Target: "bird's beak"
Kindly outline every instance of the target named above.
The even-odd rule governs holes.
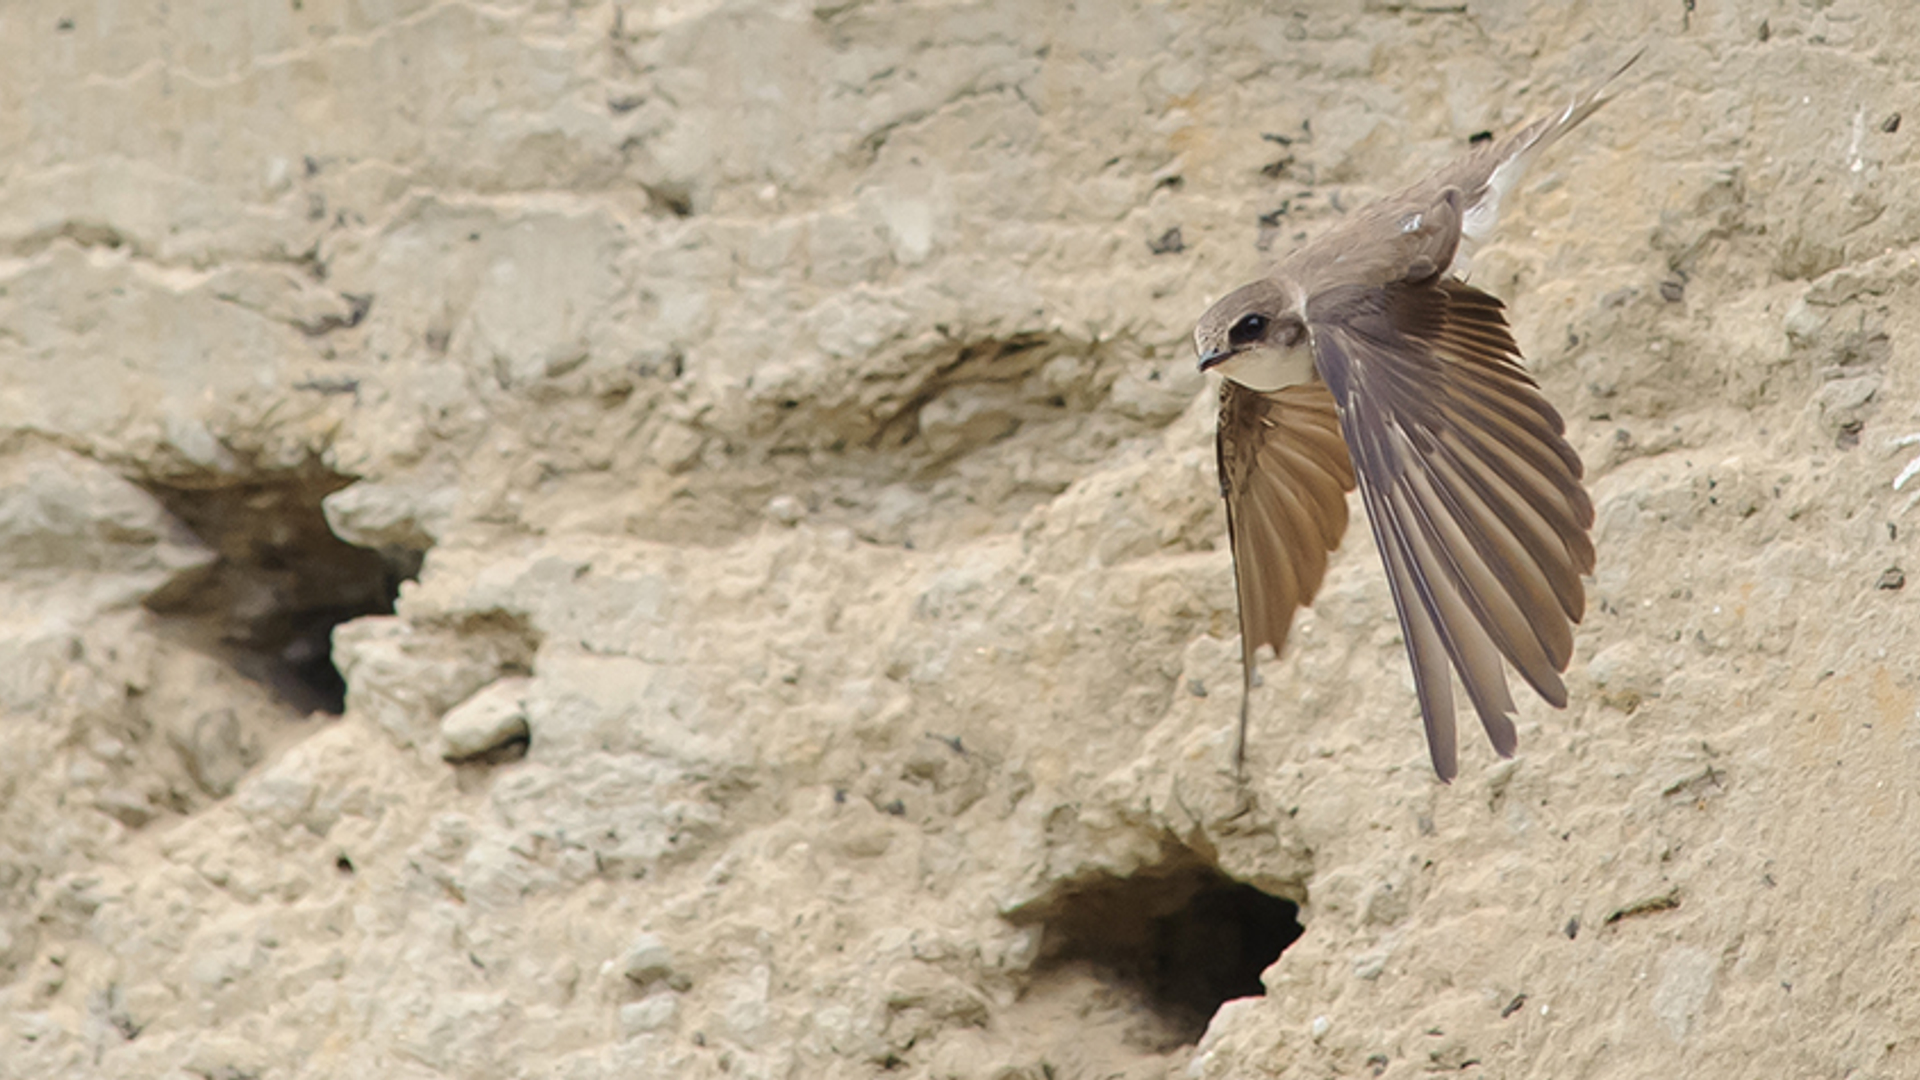
[[[1204,372],[1225,361],[1233,355],[1233,349],[1214,349],[1201,354],[1198,364],[1198,369]]]

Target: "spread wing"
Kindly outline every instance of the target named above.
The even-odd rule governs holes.
[[[1324,577],[1330,551],[1339,545],[1347,524],[1346,494],[1355,484],[1335,405],[1325,386],[1315,381],[1264,394],[1223,380],[1217,441],[1219,476],[1226,504],[1239,608],[1245,680],[1235,758],[1236,769],[1244,763],[1248,702],[1257,648],[1266,643],[1278,654],[1285,643],[1296,607],[1311,603]]]
[[[1446,667],[1456,670],[1497,752],[1510,757],[1516,742],[1503,658],[1551,705],[1565,706],[1562,677],[1572,654],[1572,628],[1585,610],[1581,576],[1594,567],[1591,501],[1581,484],[1582,464],[1564,437],[1564,423],[1523,368],[1498,299],[1435,274],[1422,280],[1328,289],[1310,301],[1307,314],[1317,367],[1335,400],[1409,651],[1434,766],[1444,781],[1458,772],[1453,700]]]

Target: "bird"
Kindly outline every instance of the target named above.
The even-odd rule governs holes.
[[[1193,330],[1199,368],[1221,375],[1216,449],[1237,593],[1244,679],[1233,770],[1244,778],[1250,703],[1260,646],[1281,654],[1297,608],[1311,603],[1347,527],[1347,494],[1358,484],[1407,650],[1433,768],[1444,783],[1459,772],[1452,670],[1499,756],[1511,758],[1517,746],[1508,665],[1548,704],[1564,708],[1574,626],[1584,616],[1584,577],[1594,571],[1593,506],[1564,422],[1526,369],[1498,298],[1466,282],[1473,250],[1487,239],[1529,164],[1612,98],[1609,90],[1639,55],[1567,106],[1501,140],[1486,142],[1416,183],[1358,210],[1210,307]]]

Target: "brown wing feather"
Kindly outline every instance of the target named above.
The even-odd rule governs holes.
[[[1339,544],[1347,525],[1346,493],[1356,485],[1334,403],[1325,386],[1316,381],[1264,395],[1228,380],[1222,384],[1217,442],[1219,474],[1227,509],[1242,638],[1245,685],[1235,755],[1236,769],[1244,762],[1247,719],[1247,692],[1252,686],[1257,648],[1268,644],[1277,656],[1285,644],[1296,608],[1311,603],[1324,577],[1330,552]]]
[[[1516,742],[1503,662],[1512,665],[1545,700],[1562,707],[1567,699],[1562,675],[1572,654],[1571,626],[1584,612],[1583,576],[1595,565],[1589,532],[1594,516],[1577,455],[1564,438],[1564,423],[1523,368],[1498,300],[1457,281],[1427,281],[1330,289],[1313,300],[1307,313],[1318,367],[1334,396],[1409,648],[1436,772],[1450,780],[1456,769],[1451,702],[1443,671],[1450,660],[1497,751],[1510,756]]]

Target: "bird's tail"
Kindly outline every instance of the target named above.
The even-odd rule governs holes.
[[[1617,81],[1646,51],[1643,47],[1604,80],[1573,101],[1559,114],[1539,120],[1505,140],[1490,156],[1492,167],[1479,189],[1467,188],[1468,204],[1462,218],[1463,246],[1468,248],[1491,238],[1503,200],[1515,188],[1534,159],[1614,97],[1611,91]],[[1464,270],[1464,250],[1456,258],[1455,273]]]
[[[1535,123],[1515,137],[1515,156],[1529,158],[1543,151],[1613,98],[1614,93],[1610,92],[1619,78],[1645,54],[1645,47],[1637,51],[1614,72],[1580,97],[1571,102],[1561,114]]]

